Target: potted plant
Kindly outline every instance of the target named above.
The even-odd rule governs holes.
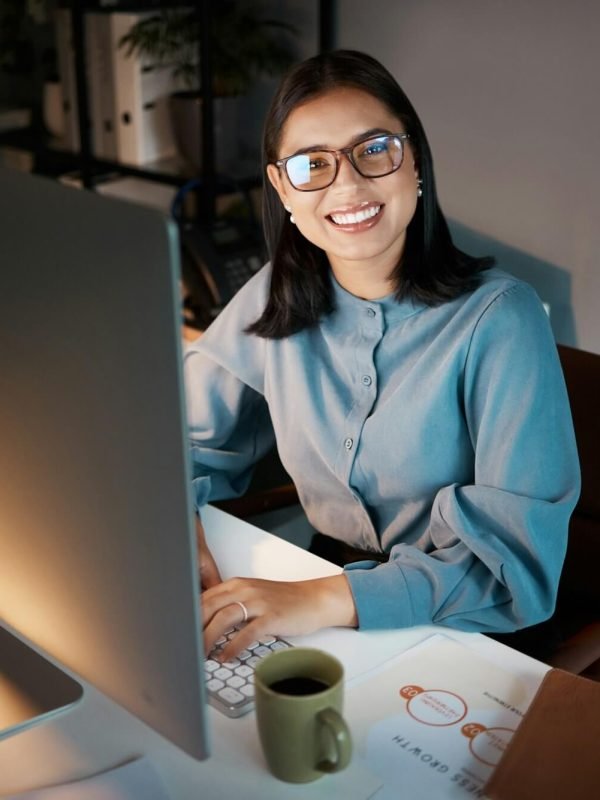
[[[264,16],[259,3],[248,0],[221,0],[211,6],[211,61],[212,65],[217,169],[226,170],[237,155],[237,134],[240,127],[237,117],[239,109],[238,98],[247,92],[258,77],[278,75],[295,60],[290,41],[296,30],[287,23]],[[155,65],[170,67],[176,83],[183,88],[172,94],[170,100],[175,139],[181,154],[196,167],[200,167],[202,88],[199,84],[199,68],[200,28],[198,14],[192,9],[165,9],[137,22],[120,41],[119,46],[125,48],[127,55],[141,57]]]

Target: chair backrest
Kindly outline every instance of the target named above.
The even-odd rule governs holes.
[[[600,355],[565,346],[557,345],[569,396],[578,448],[582,479],[582,489],[580,498],[571,520],[567,556],[561,582],[559,601],[571,605],[575,603],[593,619],[600,615]]]
[[[597,518],[600,524],[600,355],[561,345],[557,346],[568,390],[577,441],[582,473],[582,491],[576,512]]]

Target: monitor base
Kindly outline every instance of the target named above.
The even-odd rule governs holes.
[[[83,687],[76,681],[4,627],[0,626],[0,740],[16,734],[69,708],[79,701],[83,695]]]

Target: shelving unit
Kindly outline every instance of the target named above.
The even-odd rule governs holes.
[[[196,190],[198,215],[207,223],[214,219],[216,196],[231,191],[231,181],[223,181],[215,171],[215,152],[210,24],[212,0],[94,0],[59,0],[58,6],[71,10],[72,19],[80,146],[77,152],[58,149],[41,130],[10,131],[0,134],[0,144],[32,152],[34,159],[34,171],[54,175],[77,170],[84,188],[93,189],[100,177],[108,173],[145,179],[177,187],[184,185],[192,178],[201,177],[201,188]],[[89,105],[89,95],[86,77],[85,18],[87,13],[106,13],[121,12],[138,13],[178,7],[193,8],[198,17],[201,34],[198,57],[200,84],[202,88],[202,175],[198,176],[182,163],[176,163],[171,159],[142,166],[138,166],[96,157],[92,148]],[[324,50],[333,47],[334,33],[335,0],[319,0],[318,11],[319,49]],[[258,169],[255,174],[236,178],[235,184],[244,192],[261,185],[261,177]]]
[[[180,186],[195,175],[181,171],[170,173],[168,164],[162,169],[156,164],[154,168],[140,167],[96,158],[92,151],[90,132],[89,97],[86,76],[86,57],[84,43],[85,14],[89,12],[140,12],[189,6],[190,4],[165,0],[131,0],[117,4],[102,2],[102,0],[66,0],[61,5],[70,9],[72,17],[80,140],[79,165],[83,187],[93,189],[95,173],[99,171],[112,171],[120,174],[149,179],[157,182]],[[210,23],[211,5],[210,0],[196,0],[193,6],[197,15],[201,33],[199,57],[200,84],[203,88],[202,141],[202,191],[198,193],[198,212],[204,221],[209,222],[215,217],[215,202],[218,189],[214,161],[213,98],[212,93]],[[259,178],[248,179],[248,188],[259,183]]]

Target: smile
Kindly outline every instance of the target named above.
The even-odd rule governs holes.
[[[378,222],[383,208],[383,204],[371,204],[353,210],[347,209],[332,212],[326,218],[336,226],[336,227],[350,232],[364,230],[373,226]]]

